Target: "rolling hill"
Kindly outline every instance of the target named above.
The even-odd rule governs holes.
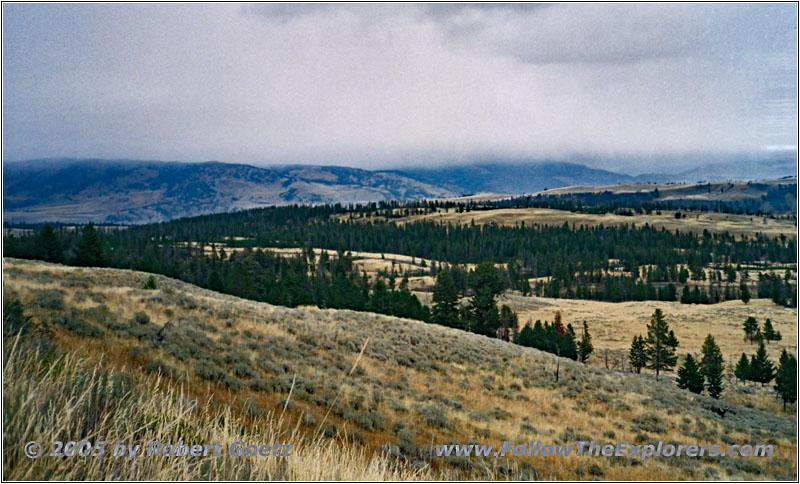
[[[386,200],[405,200],[452,196],[456,192],[396,174],[339,167],[287,166],[266,169],[242,164],[87,160],[40,160],[5,164],[4,169],[3,217],[5,222],[29,222],[52,221],[79,223],[91,221],[107,223],[147,223],[203,214],[224,212],[264,206],[294,204],[353,203]]]
[[[4,258],[4,305],[19,301],[30,322],[12,312],[4,322],[4,419],[8,451],[4,456],[4,479],[40,479],[55,473],[66,478],[177,479],[365,479],[546,479],[673,480],[796,479],[796,421],[793,415],[753,408],[745,402],[758,388],[728,384],[726,392],[741,393],[742,404],[719,401],[678,389],[671,377],[654,377],[592,367],[494,339],[422,322],[354,311],[278,307],[224,295],[156,275],[157,290],[142,289],[148,273],[112,269],[80,268]],[[76,439],[93,439],[100,428],[105,439],[158,438],[195,443],[268,439],[296,445],[296,454],[282,463],[274,459],[167,460],[25,459],[21,453],[23,439],[47,441],[65,433]],[[693,444],[769,443],[775,450],[770,458],[706,457],[702,458],[568,457],[437,457],[433,449],[439,444],[472,442],[498,445],[507,440],[568,444],[578,441]]]
[[[704,167],[674,175],[643,175],[635,177],[573,163],[555,162],[493,162],[452,166],[375,171],[333,166],[288,165],[264,168],[247,165],[214,162],[190,163],[147,161],[58,159],[5,163],[3,169],[3,221],[10,223],[64,222],[69,223],[149,223],[196,215],[286,204],[362,203],[387,200],[454,199],[472,194],[494,194],[467,198],[471,200],[505,198],[510,195],[540,192],[551,194],[598,192],[597,185],[618,195],[637,196],[636,192],[650,191],[657,187],[651,181],[669,182],[702,179]],[[743,190],[740,183],[717,183],[683,186],[659,185],[662,200],[688,199],[729,201],[758,198],[777,186],[766,183],[749,184]],[[752,162],[746,165],[755,178],[771,173],[785,173],[786,163],[760,165]],[[708,179],[718,179],[728,165],[709,165]],[[796,184],[796,176],[777,184]],[[740,169],[727,171],[735,179]],[[792,202],[781,199],[781,208]]]

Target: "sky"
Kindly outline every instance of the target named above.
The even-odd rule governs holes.
[[[716,160],[739,155],[764,156],[797,146],[797,4],[381,4],[2,4],[2,68],[3,160],[62,157],[239,162],[262,165],[292,163],[334,164],[368,168],[446,164],[486,160],[592,160],[607,167],[636,173],[669,160]]]

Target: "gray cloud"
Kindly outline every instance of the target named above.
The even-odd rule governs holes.
[[[670,155],[756,153],[770,147],[796,145],[797,10],[790,4],[470,4],[458,5],[230,4],[3,4],[3,76],[4,158],[9,159],[62,156],[238,161],[256,163],[294,162],[337,163],[369,167],[498,156],[517,158],[566,158],[577,154],[629,160]]]

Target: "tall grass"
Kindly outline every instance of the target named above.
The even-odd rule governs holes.
[[[3,480],[371,480],[419,480],[432,478],[426,471],[411,471],[383,455],[369,455],[356,447],[334,439],[304,438],[296,427],[287,428],[271,413],[254,424],[242,422],[227,409],[207,413],[202,410],[211,407],[184,397],[179,387],[166,385],[156,377],[139,382],[123,372],[106,370],[69,354],[52,360],[38,352],[21,350],[18,338],[3,343],[12,345],[3,364],[4,424]],[[187,445],[222,443],[224,450],[219,457],[161,457],[141,455],[150,441],[175,444],[182,440]],[[278,443],[293,445],[291,457],[231,457],[227,451],[228,446],[237,440],[260,445]],[[105,455],[97,457],[50,457],[51,441],[106,441]],[[116,441],[143,446],[132,460],[111,455]],[[27,441],[39,441],[44,451],[38,459],[28,459],[22,451]]]

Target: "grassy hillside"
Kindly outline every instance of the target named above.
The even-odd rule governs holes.
[[[685,218],[675,218],[675,211],[664,210],[660,213],[640,214],[633,217],[608,213],[604,214],[578,213],[562,210],[543,208],[502,208],[498,209],[464,212],[460,213],[455,210],[439,209],[435,212],[391,219],[400,224],[421,220],[425,220],[443,224],[493,224],[508,226],[514,226],[523,223],[527,226],[544,225],[562,225],[567,222],[570,226],[619,226],[635,224],[640,227],[646,224],[659,229],[664,228],[670,231],[690,232],[700,234],[705,230],[714,233],[728,233],[738,236],[751,236],[758,233],[771,237],[783,235],[792,239],[796,238],[797,228],[795,220],[710,212],[689,212]]]
[[[141,289],[149,274],[111,269],[84,269],[4,258],[4,298],[20,300],[33,323],[44,325],[55,351],[36,354],[30,335],[17,344],[4,323],[4,479],[80,478],[85,479],[453,479],[464,478],[615,479],[797,479],[795,415],[725,404],[737,413],[720,416],[711,409],[720,403],[676,388],[669,377],[657,383],[652,375],[632,375],[561,360],[559,382],[554,379],[556,359],[553,355],[441,326],[367,313],[309,308],[289,309],[223,295],[156,275],[158,290]],[[108,440],[188,440],[203,444],[217,439],[230,443],[243,435],[258,441],[283,440],[298,446],[298,456],[284,461],[187,461],[176,464],[145,460],[115,465],[110,461],[26,460],[19,450],[27,440],[92,439],[101,434]],[[499,445],[504,440],[568,443],[576,441],[654,443],[660,440],[686,444],[770,443],[775,450],[772,458],[654,458],[643,461],[625,457],[435,458],[433,444],[478,442]],[[115,388],[125,384],[123,399],[97,400],[95,388]]]

